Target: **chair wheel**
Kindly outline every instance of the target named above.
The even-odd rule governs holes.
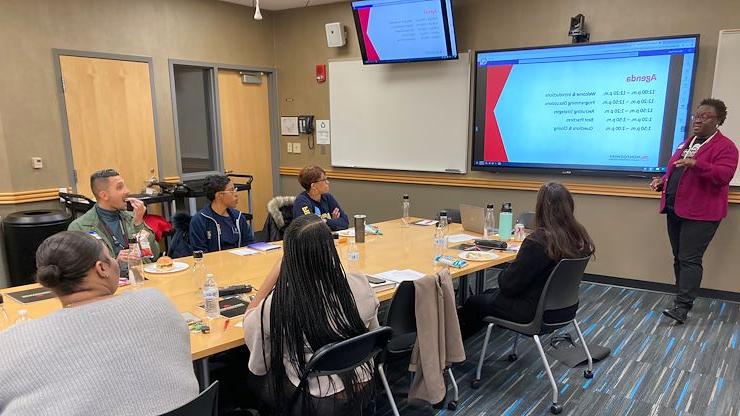
[[[479,379],[475,379],[471,381],[471,388],[474,389],[478,389],[480,385],[480,381]]]
[[[513,353],[508,355],[507,360],[510,362],[515,362],[518,358],[517,354],[513,354]]]
[[[584,377],[587,379],[592,379],[593,377],[593,372],[589,370],[584,370]]]
[[[457,401],[450,401],[447,406],[448,410],[455,411],[457,408]]]
[[[439,410],[444,408],[445,403],[444,399],[438,403],[432,405],[433,408]]]
[[[553,414],[560,414],[562,411],[562,406],[557,404],[553,404],[550,409],[550,412]]]

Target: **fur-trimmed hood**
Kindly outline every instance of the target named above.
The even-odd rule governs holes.
[[[281,213],[280,209],[287,206],[292,206],[296,198],[293,196],[276,196],[268,202],[267,206],[267,210],[270,215],[279,229],[285,226],[285,220],[282,213]]]

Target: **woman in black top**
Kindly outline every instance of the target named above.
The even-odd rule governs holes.
[[[471,296],[463,307],[465,332],[469,335],[481,327],[483,316],[494,316],[520,323],[526,323],[532,320],[547,279],[554,268],[561,259],[581,258],[592,255],[595,249],[592,241],[586,230],[574,217],[574,200],[565,186],[553,182],[542,185],[538,193],[535,214],[535,230],[523,241],[516,259],[498,276],[499,288],[487,290],[484,294]]]

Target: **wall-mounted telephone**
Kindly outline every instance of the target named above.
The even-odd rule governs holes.
[[[312,134],[314,127],[314,115],[304,115],[298,117],[298,127],[299,133],[304,134]]]

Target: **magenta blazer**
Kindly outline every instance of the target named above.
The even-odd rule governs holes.
[[[729,184],[734,175],[738,162],[738,150],[733,141],[723,135],[718,131],[712,139],[701,147],[694,157],[696,161],[695,166],[685,169],[678,184],[674,209],[677,216],[691,220],[718,221],[727,216]],[[666,174],[662,177],[663,189],[661,197],[660,212],[664,213],[666,200],[665,189],[669,178],[674,168],[674,162],[678,160],[684,148],[690,144],[692,136],[679,146],[669,161]]]

